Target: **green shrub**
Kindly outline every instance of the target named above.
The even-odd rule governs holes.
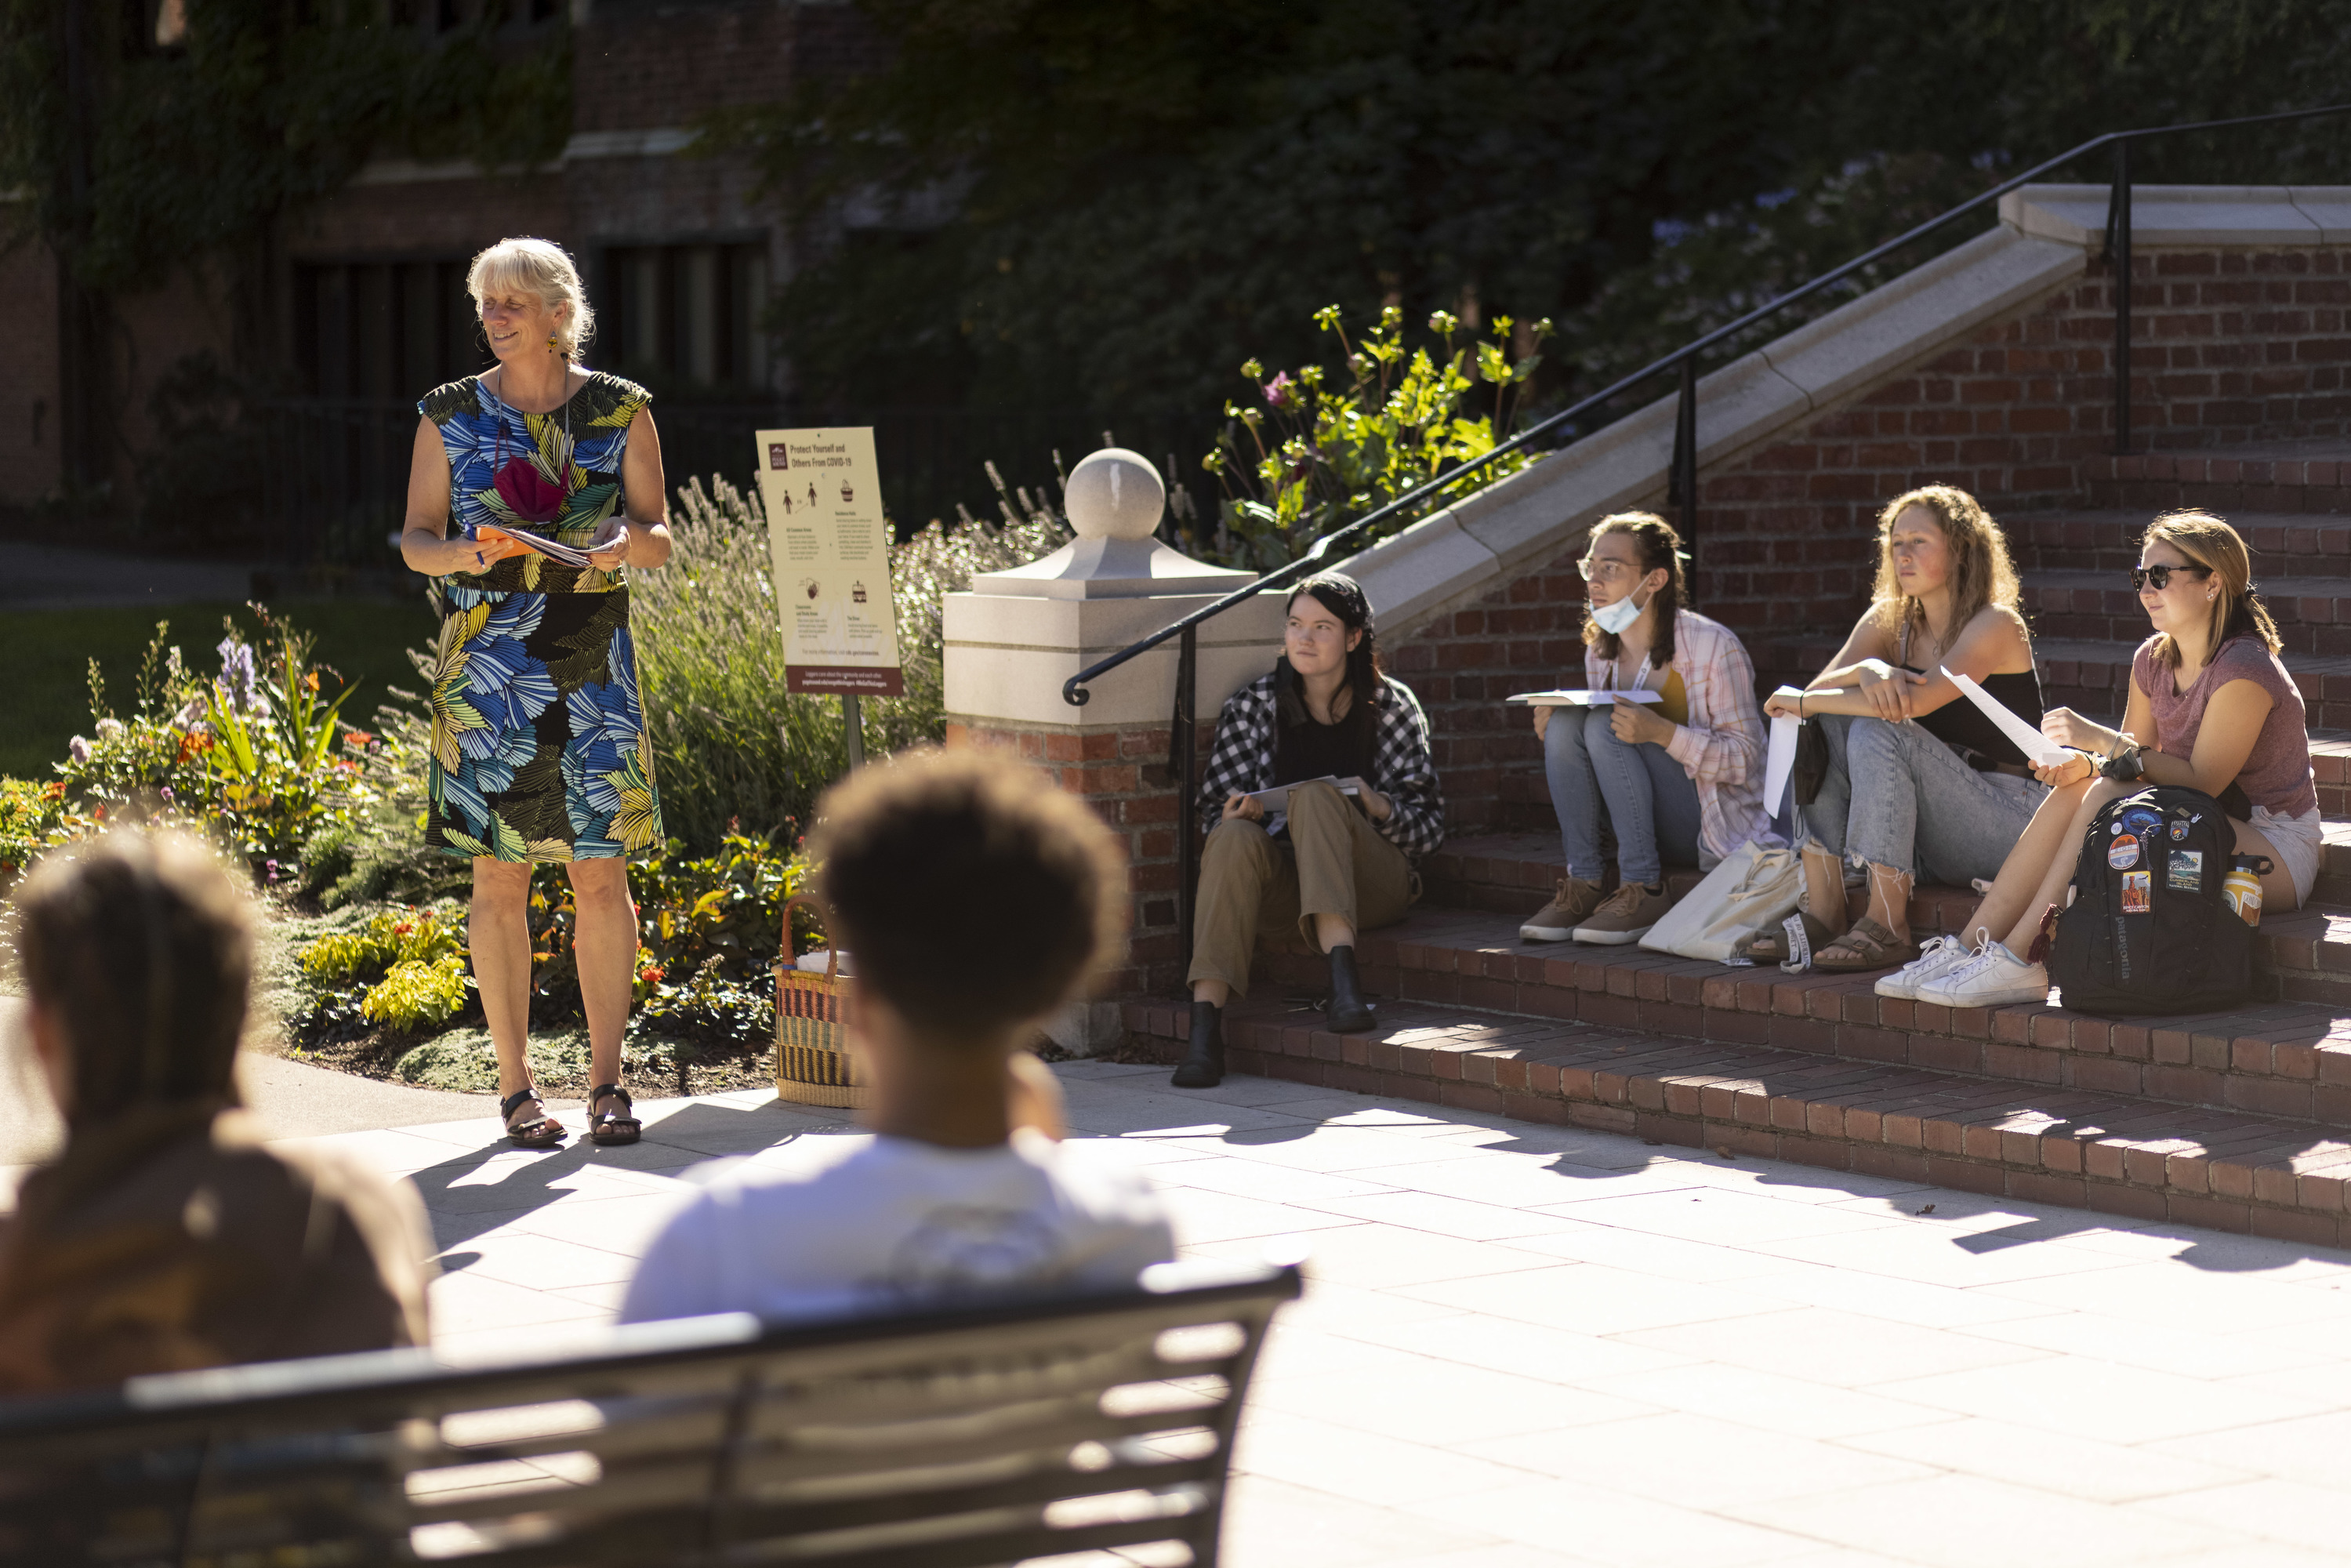
[[[381,980],[368,989],[360,1004],[361,1016],[369,1022],[389,1027],[398,1033],[414,1033],[425,1026],[443,1024],[465,1008],[473,987],[465,959],[453,951],[430,960],[405,959],[394,964]]]
[[[790,835],[809,821],[815,798],[847,768],[840,699],[784,692],[784,653],[766,521],[758,500],[715,476],[707,488],[697,478],[680,490],[671,524],[677,549],[670,565],[632,578],[632,612],[666,831],[699,852],[714,852],[737,822],[758,833]],[[972,574],[1021,564],[1064,543],[1066,532],[1050,524],[999,529],[967,522],[950,532],[936,523],[892,550],[892,568],[907,695],[862,702],[866,747],[873,753],[943,738],[942,597],[968,586]]]
[[[378,914],[359,929],[326,935],[302,949],[297,959],[303,975],[315,984],[373,983],[402,963],[432,963],[462,950],[462,915],[455,910],[409,910]]]

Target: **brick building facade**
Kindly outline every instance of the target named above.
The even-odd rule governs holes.
[[[601,327],[588,361],[696,394],[772,400],[787,376],[764,319],[771,294],[793,268],[794,241],[746,156],[689,152],[696,124],[713,110],[784,99],[810,80],[855,70],[872,60],[875,44],[856,10],[839,0],[572,0],[509,8],[514,47],[538,47],[570,27],[572,119],[563,154],[551,166],[511,171],[386,157],[371,162],[350,185],[287,223],[269,294],[278,306],[283,381],[298,396],[395,403],[487,363],[462,285],[465,262],[482,247],[509,235],[538,235],[563,244],[580,263]],[[0,280],[15,308],[0,330],[0,504],[26,505],[58,488],[59,322],[54,256],[31,244],[0,258]],[[151,437],[144,413],[158,377],[190,353],[227,350],[229,310],[218,283],[180,275],[148,294],[118,298],[113,402],[124,482]],[[428,34],[465,23],[479,0],[445,0],[401,10]]]

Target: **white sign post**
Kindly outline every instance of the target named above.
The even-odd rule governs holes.
[[[861,696],[904,695],[889,561],[892,530],[883,512],[871,428],[761,431],[757,435],[760,491],[769,527],[772,569],[786,654],[788,692],[841,695],[851,768],[862,764]]]

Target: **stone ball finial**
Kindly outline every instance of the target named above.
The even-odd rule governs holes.
[[[1073,530],[1081,538],[1141,540],[1150,538],[1158,527],[1165,504],[1165,486],[1155,465],[1136,452],[1110,446],[1087,455],[1069,474],[1063,506]]]

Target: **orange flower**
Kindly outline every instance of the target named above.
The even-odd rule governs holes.
[[[44,799],[52,801],[63,800],[67,788],[62,780],[56,780],[45,785],[42,792]]]
[[[319,679],[316,671],[308,672],[304,677],[303,685],[309,691],[315,693],[319,689]]]

